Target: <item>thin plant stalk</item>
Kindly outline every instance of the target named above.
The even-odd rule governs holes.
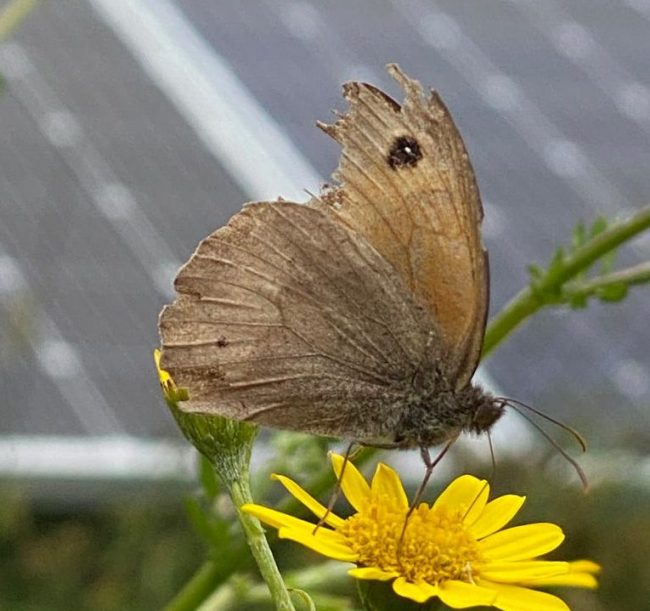
[[[552,294],[559,291],[563,285],[624,243],[650,227],[650,205],[641,209],[629,218],[614,224],[568,255],[562,265],[546,274],[538,283],[535,288],[528,286],[518,293],[490,322],[486,331],[482,355],[484,359],[513,331],[528,318],[549,303],[542,298],[544,293]]]

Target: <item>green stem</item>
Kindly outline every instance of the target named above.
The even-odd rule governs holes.
[[[280,573],[260,522],[255,518],[241,511],[240,507],[245,504],[254,502],[252,496],[249,485],[248,472],[245,476],[237,481],[233,481],[230,490],[231,497],[237,509],[242,526],[252,554],[255,559],[261,574],[266,583],[278,611],[295,611],[288,591]]]
[[[257,519],[242,512],[240,506],[252,502],[249,467],[253,442],[259,429],[249,423],[230,420],[214,414],[183,413],[176,402],[187,399],[186,389],[176,387],[168,373],[159,367],[159,353],[154,353],[154,358],[167,404],[182,432],[209,461],[226,487],[235,506],[248,544],[277,609],[281,611],[294,611],[294,607],[276,564],[260,523]],[[207,563],[201,567],[199,575],[204,574],[204,578],[198,578],[188,593],[186,587],[174,600],[186,605],[186,601],[202,603],[219,584],[211,580],[220,574]],[[175,611],[196,609],[198,605],[193,606],[177,606]],[[236,559],[229,563],[235,571],[238,566]]]
[[[192,611],[198,608],[199,606],[214,589],[215,584],[219,582],[220,569],[214,562],[210,561],[204,563],[201,567],[185,585],[172,601],[165,607],[165,611]]]
[[[568,255],[561,266],[557,266],[548,272],[536,284],[535,289],[529,286],[518,293],[490,322],[486,331],[482,355],[484,359],[517,327],[527,318],[546,305],[546,301],[542,298],[542,294],[556,292],[569,280],[592,265],[596,261],[634,236],[650,227],[650,205],[640,210],[630,218],[616,223],[584,244]]]
[[[650,282],[650,261],[649,261],[614,272],[602,275],[595,278],[583,281],[573,281],[567,284],[564,291],[569,295],[591,296],[605,289],[615,286],[621,285],[630,286],[644,284]]]
[[[204,562],[165,609],[164,611],[195,611],[214,593],[216,588],[227,580],[235,571],[244,568],[250,558],[248,545],[243,544],[236,548],[232,555],[234,559],[226,565],[222,563],[216,563],[210,560]]]

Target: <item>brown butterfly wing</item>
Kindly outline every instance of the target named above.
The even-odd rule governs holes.
[[[177,300],[162,310],[159,325],[162,341],[162,367],[168,370],[178,385],[189,389],[190,400],[179,404],[183,410],[217,413],[227,417],[291,429],[344,437],[354,431],[357,439],[376,437],[381,426],[391,427],[390,415],[382,422],[386,407],[399,401],[425,357],[438,345],[427,310],[418,305],[400,277],[367,241],[324,212],[302,205],[285,202],[247,204],[227,225],[206,238],[176,278]],[[399,410],[387,410],[397,418]]]
[[[488,302],[487,260],[479,234],[482,210],[478,189],[466,149],[447,109],[434,91],[425,99],[420,84],[404,75],[396,65],[389,65],[388,70],[407,93],[403,107],[372,85],[354,82],[344,85],[344,95],[351,107],[332,125],[318,125],[342,145],[342,155],[334,178],[341,184],[312,200],[311,205],[327,210],[355,231],[363,235],[396,270],[419,301],[432,312],[439,326],[448,359],[445,364],[450,378],[459,389],[469,381],[477,365],[482,345]]]

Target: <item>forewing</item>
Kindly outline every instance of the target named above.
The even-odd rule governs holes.
[[[340,186],[327,189],[321,196],[312,200],[311,205],[327,210],[365,238],[391,263],[421,304],[430,309],[439,326],[448,357],[448,374],[460,388],[469,381],[480,356],[488,302],[487,261],[479,234],[482,210],[478,189],[466,149],[447,109],[434,91],[425,99],[420,84],[404,75],[396,65],[389,65],[388,70],[407,93],[403,107],[372,85],[354,82],[344,85],[344,95],[350,105],[349,110],[332,125],[319,126],[342,145],[342,155],[334,177]]]
[[[179,405],[183,410],[209,412],[279,427],[337,436],[368,437],[374,433],[357,429],[372,426],[360,412],[381,421],[383,407],[395,401],[421,364],[423,355],[438,346],[427,310],[418,306],[398,275],[367,241],[324,212],[302,205],[285,202],[247,204],[228,224],[205,239],[175,279],[178,298],[161,312],[159,325],[162,341],[162,367],[168,370],[178,386],[188,388],[190,400]]]

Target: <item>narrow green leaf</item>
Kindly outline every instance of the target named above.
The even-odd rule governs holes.
[[[627,285],[623,283],[606,286],[600,289],[597,294],[601,301],[613,303],[622,301],[627,295],[629,290]]]
[[[314,602],[307,592],[296,588],[290,588],[289,590],[292,595],[296,595],[306,606],[308,611],[316,611],[316,607]]]
[[[557,271],[563,268],[566,257],[565,249],[562,247],[558,247],[555,251],[551,259],[548,269],[548,273],[552,273]]]
[[[573,250],[581,246],[585,243],[586,239],[586,229],[583,221],[579,221],[575,226],[572,233],[572,238],[571,245]]]
[[[568,304],[570,308],[575,310],[579,309],[583,309],[587,307],[588,303],[588,296],[584,294],[572,294],[568,299]]]
[[[589,230],[589,240],[604,232],[608,228],[610,223],[606,217],[602,216],[598,216],[592,223]]]
[[[217,547],[222,546],[227,541],[228,537],[227,529],[217,520],[205,511],[200,501],[194,497],[188,497],[184,502],[186,513],[190,522],[199,535],[213,547]]]

